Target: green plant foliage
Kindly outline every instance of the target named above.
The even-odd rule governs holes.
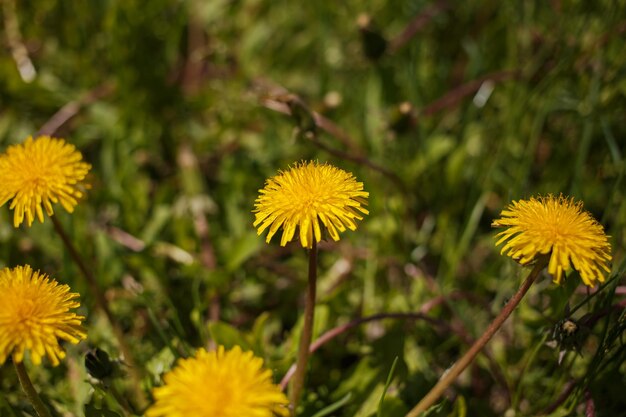
[[[337,242],[327,239],[320,243],[318,293],[313,340],[358,318],[386,313],[423,313],[426,317],[381,317],[342,329],[312,354],[299,416],[403,417],[468,348],[517,289],[528,271],[499,253],[490,223],[511,200],[552,193],[575,197],[605,227],[613,249],[612,271],[603,285],[588,290],[573,270],[559,287],[543,274],[493,340],[427,416],[583,416],[591,406],[597,415],[622,416],[626,405],[625,295],[626,199],[626,56],[624,45],[626,15],[621,2],[602,0],[452,2],[443,0],[273,2],[262,0],[115,0],[76,2],[5,0],[0,11],[3,53],[0,57],[0,151],[42,130],[74,144],[93,167],[86,196],[71,215],[55,206],[55,213],[97,279],[135,357],[146,397],[179,358],[191,356],[195,348],[239,345],[263,358],[277,384],[295,361],[307,274],[307,256],[297,241],[282,247],[255,234],[251,210],[265,179],[301,160],[323,160],[354,174],[369,193],[369,215]],[[14,229],[7,203],[0,208],[0,266],[33,265],[79,292],[89,340],[71,349],[59,368],[27,366],[36,387],[47,396],[59,415],[102,417],[140,415],[129,374],[112,330],[79,271],[54,232],[51,221]],[[0,366],[0,416],[35,416],[20,390],[10,362]],[[84,355],[97,346],[120,367],[110,386],[87,382]],[[36,73],[32,81],[25,78],[20,52],[24,50]]]

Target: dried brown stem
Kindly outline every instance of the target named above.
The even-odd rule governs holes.
[[[537,263],[526,279],[517,291],[491,323],[486,330],[470,348],[441,378],[437,383],[429,392],[405,417],[416,417],[431,407],[440,397],[444,392],[471,363],[478,354],[500,328],[520,302],[540,273],[546,265],[546,258],[541,258]]]
[[[588,417],[594,417],[596,416],[595,407],[595,403],[588,388],[585,391],[585,416]]]
[[[261,101],[264,107],[288,115],[293,115],[291,103],[297,102],[300,107],[304,106],[310,114],[317,128],[321,129],[341,142],[349,149],[357,149],[355,145],[356,141],[342,129],[333,122],[314,111],[308,109],[302,99],[283,88],[274,86],[274,90],[281,92],[275,95],[265,95]],[[490,81],[496,83],[518,78],[521,73],[516,70],[505,70],[491,73],[477,79],[468,82],[451,90],[443,96],[431,103],[421,108],[411,111],[411,117],[415,119],[432,115],[457,105],[467,96],[475,93],[485,82]],[[321,149],[336,157],[354,162],[368,167],[388,177],[402,190],[406,189],[403,180],[392,171],[371,161],[359,151],[344,152],[327,145],[319,140],[320,139],[313,135],[308,137],[311,142]]]
[[[7,42],[13,58],[16,64],[20,76],[24,82],[29,83],[35,79],[36,75],[36,70],[29,56],[28,51],[23,42],[16,10],[16,4],[15,0],[2,0],[3,7],[4,25]]]
[[[135,252],[139,252],[143,251],[147,247],[144,241],[117,227],[113,226],[106,226],[105,231],[112,239],[118,243],[126,248]]]
[[[341,159],[348,160],[368,167],[379,172],[389,178],[399,189],[406,190],[404,183],[400,177],[390,170],[369,160],[365,157],[353,155],[335,149],[323,143],[318,138],[314,137],[310,138],[311,142],[328,153]]]
[[[332,155],[342,159],[351,161],[368,167],[390,178],[399,188],[404,189],[406,188],[402,180],[392,171],[371,161],[359,151],[355,154],[341,151],[325,144],[316,137],[312,136],[307,138],[316,146]],[[355,140],[335,123],[314,111],[309,110],[317,127],[340,141],[349,149],[356,149]],[[262,101],[264,107],[287,115],[292,115],[292,111],[288,103],[293,100],[303,102],[300,98],[292,94],[287,94],[276,97],[264,98]]]
[[[394,54],[406,44],[427,24],[437,15],[450,7],[447,0],[439,0],[439,1],[427,8],[410,22],[403,31],[403,32],[389,42],[389,54]]]
[[[473,294],[456,291],[446,296],[439,296],[422,305],[420,312],[426,313],[435,306],[442,303],[453,315],[455,311],[450,304],[450,300],[466,299],[481,303],[481,301]],[[506,388],[506,400],[510,404],[511,395],[506,378],[500,366],[494,358],[492,353],[488,346],[485,346],[483,354],[487,359],[492,374],[494,378],[500,386]],[[475,339],[470,334],[465,327],[464,323],[457,317],[451,321],[450,327],[454,332],[466,345],[470,346],[475,343]]]
[[[415,111],[417,117],[429,116],[455,106],[463,99],[467,96],[473,94],[487,81],[495,82],[495,83],[517,78],[520,74],[519,71],[511,70],[505,70],[491,73],[484,76],[468,82],[451,90],[440,98],[422,108]]]
[[[539,416],[552,414],[557,408],[563,404],[572,393],[579,381],[574,380],[570,380],[565,387],[559,396],[554,402],[539,413],[538,414]]]
[[[309,252],[309,261],[308,282],[305,302],[304,321],[300,339],[294,379],[290,392],[290,399],[292,410],[292,415],[295,416],[300,397],[303,389],[309,355],[309,347],[311,342],[314,320],[314,313],[316,298],[317,272],[317,242],[313,239],[312,246]]]
[[[55,230],[63,242],[71,257],[85,278],[91,294],[94,297],[97,309],[103,313],[111,326],[120,348],[129,369],[129,374],[133,384],[133,393],[140,409],[146,405],[146,398],[141,386],[141,376],[140,369],[137,365],[123,330],[119,323],[111,311],[105,298],[103,291],[92,272],[87,266],[81,256],[78,252],[61,224],[55,216],[50,216]]]
[[[333,339],[355,327],[369,322],[387,319],[408,319],[423,320],[431,324],[450,330],[449,326],[444,322],[432,318],[422,313],[382,313],[374,315],[355,319],[345,324],[336,327],[324,333],[309,346],[309,353],[315,353],[319,348]],[[284,390],[292,377],[296,369],[295,363],[289,369],[280,382],[280,387]]]
[[[187,34],[187,54],[184,66],[182,80],[182,87],[184,92],[189,95],[197,93],[201,82],[203,70],[203,62],[202,58],[205,52],[206,46],[206,36],[202,21],[199,16],[200,2],[196,0],[188,2],[189,16]]]
[[[110,94],[114,89],[113,84],[106,83],[90,91],[81,98],[80,99],[69,102],[62,107],[41,127],[37,133],[37,135],[52,135],[72,118],[76,116],[83,107],[97,100]]]

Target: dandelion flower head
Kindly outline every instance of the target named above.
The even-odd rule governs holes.
[[[298,227],[301,246],[308,248],[312,248],[313,238],[317,243],[322,239],[319,219],[335,242],[340,238],[339,233],[348,229],[355,230],[357,226],[356,220],[363,220],[363,214],[369,213],[366,207],[369,193],[363,190],[363,183],[357,181],[352,174],[328,164],[320,164],[314,161],[298,163],[286,171],[279,171],[278,175],[267,180],[264,188],[259,191],[260,195],[255,202],[255,220],[253,225],[258,228],[259,235],[269,228],[266,239],[268,243],[279,229],[283,227],[281,246],[292,240]]]
[[[3,186],[0,190],[0,206],[11,200],[10,209],[14,210],[14,226],[18,227],[26,219],[27,225],[31,226],[36,216],[41,223],[44,219],[43,211],[49,216],[53,215],[53,203],[60,203],[70,214],[83,194],[80,189],[79,185],[91,168],[89,164],[82,161],[82,154],[72,145],[67,143],[62,139],[58,139],[47,136],[41,136],[34,139],[28,137],[24,143],[10,146],[0,157],[0,182]]]
[[[497,245],[504,243],[501,251],[524,266],[542,255],[549,255],[548,272],[559,285],[562,281],[564,272],[573,268],[579,272],[584,283],[589,286],[594,286],[597,281],[604,282],[604,272],[609,272],[608,264],[611,259],[611,247],[603,228],[587,211],[583,210],[583,204],[562,196],[556,197],[550,195],[527,200],[513,201],[501,214],[501,218],[494,221],[491,226],[507,228],[497,234]]]
[[[80,306],[77,293],[71,293],[69,286],[59,284],[44,274],[34,272],[29,265],[0,270],[0,339],[0,366],[11,354],[14,361],[22,362],[26,351],[30,351],[30,358],[34,364],[39,365],[43,357],[47,356],[54,367],[65,357],[65,352],[59,343],[59,339],[75,344],[86,338],[86,332],[80,325],[85,318],[69,311]]]
[[[217,351],[209,352],[202,348],[197,351],[194,357],[180,360],[175,368],[163,376],[164,385],[153,389],[154,403],[146,413],[146,417],[272,417],[276,415],[285,416],[289,414],[287,409],[288,401],[278,386],[272,383],[272,372],[263,368],[263,359],[254,356],[251,351],[243,352],[239,346],[227,351],[221,345]]]

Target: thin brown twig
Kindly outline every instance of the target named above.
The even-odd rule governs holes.
[[[461,300],[465,299],[473,302],[482,305],[485,310],[489,311],[489,305],[473,293],[460,291],[456,290],[446,295],[439,295],[424,303],[422,305],[419,311],[425,314],[434,308],[439,305],[444,305],[454,317],[450,324],[451,328],[454,332],[466,345],[470,346],[476,341],[467,330],[463,321],[456,317],[456,310],[452,308],[451,301]],[[490,370],[494,378],[500,386],[506,388],[506,399],[508,404],[510,404],[511,398],[510,388],[503,371],[501,367],[495,359],[489,346],[486,346],[482,352],[488,361]],[[431,279],[427,281],[432,292],[441,292],[439,286],[436,281]]]
[[[434,298],[421,306],[420,312],[424,313],[428,312],[437,305],[442,304],[454,315],[455,311],[451,306],[449,300],[467,299],[482,303],[474,294],[457,291],[453,291],[448,297],[442,295]],[[507,402],[510,404],[511,398],[510,388],[505,376],[500,366],[494,358],[492,353],[488,346],[485,346],[483,353],[487,360],[494,378],[500,386],[506,389]],[[476,340],[470,334],[465,327],[464,323],[457,317],[450,325],[451,328],[466,345],[471,346]]]
[[[2,0],[5,32],[8,45],[21,78],[24,82],[29,83],[35,79],[36,75],[36,70],[29,56],[28,51],[23,42],[16,10],[16,4],[15,0]]]
[[[206,48],[206,35],[204,30],[204,26],[199,14],[200,4],[198,0],[188,2],[188,11],[189,15],[187,33],[187,52],[183,72],[181,84],[184,92],[189,95],[197,93],[202,78],[203,68],[203,62],[202,57]]]
[[[510,387],[500,366],[494,358],[493,354],[489,346],[485,346],[482,352],[483,356],[487,359],[492,376],[495,379],[499,386],[503,388],[506,393],[507,406],[511,401],[511,396]],[[471,346],[477,341],[467,330],[461,320],[457,318],[450,325],[453,330],[459,337],[465,345]]]
[[[344,145],[349,152],[360,155],[365,154],[355,139],[334,122],[317,112],[310,109],[306,102],[302,98],[283,87],[274,84],[270,86],[263,84],[260,88],[262,91],[262,97],[261,101],[265,107],[274,111],[292,116],[294,115],[292,109],[299,108],[303,110],[310,116],[317,127],[332,136]]]
[[[539,416],[552,414],[554,411],[566,401],[574,390],[579,381],[571,379],[573,380],[568,381],[563,390],[556,400],[551,404],[538,413]]]
[[[439,305],[444,304],[449,308],[448,300],[468,300],[476,303],[480,303],[483,307],[487,308],[487,303],[486,303],[476,295],[472,293],[457,290],[452,292],[446,296],[442,295],[437,296],[423,303],[419,311],[422,313],[428,313],[434,308]]]
[[[338,326],[326,332],[313,342],[310,346],[309,353],[312,354],[329,341],[353,328],[366,323],[386,319],[418,319],[423,320],[431,324],[444,328],[448,331],[457,334],[464,343],[471,345],[475,340],[463,329],[430,317],[426,314],[434,307],[439,304],[445,303],[445,298],[440,296],[424,304],[418,313],[381,313],[374,315],[355,319],[343,325]],[[490,352],[485,351],[484,353],[490,363],[492,372],[497,380],[501,383],[505,380],[503,375],[495,360],[491,357]],[[286,388],[296,369],[295,363],[288,370],[281,380],[280,386],[283,391]],[[453,299],[476,299],[470,294],[456,292],[451,294]]]
[[[615,290],[615,294],[622,295],[626,295],[626,286],[617,286]]]
[[[104,314],[114,333],[125,361],[129,369],[129,374],[133,383],[133,393],[138,404],[139,408],[145,407],[146,401],[145,395],[141,387],[141,373],[140,369],[137,365],[123,330],[119,323],[108,306],[103,291],[92,272],[86,265],[83,259],[76,249],[60,222],[55,216],[50,216],[55,230],[63,242],[71,257],[85,278],[91,294],[95,299],[96,307]]]
[[[388,54],[394,54],[406,44],[427,24],[437,15],[450,7],[450,6],[447,0],[439,0],[434,4],[427,8],[410,22],[400,34],[389,42]]]
[[[406,186],[400,177],[390,170],[369,160],[368,158],[349,154],[333,148],[323,143],[316,137],[313,137],[308,139],[321,149],[338,158],[351,161],[358,164],[366,166],[374,170],[379,172],[389,178],[396,186],[402,190],[406,190]]]
[[[586,389],[584,394],[585,400],[585,416],[588,417],[595,417],[596,415],[595,408],[595,404],[593,398],[589,389]]]
[[[313,119],[315,126],[339,140],[349,149],[354,148],[354,141],[351,136],[333,122],[307,107],[301,98],[281,87],[273,87],[281,94],[271,94],[263,96],[261,102],[264,107],[284,114],[293,116],[293,107],[290,103],[297,103],[299,107],[304,107]],[[505,70],[491,73],[466,83],[451,90],[443,96],[431,103],[421,108],[413,109],[409,114],[414,119],[429,116],[455,106],[468,96],[476,92],[486,81],[499,82],[517,78],[522,74],[517,70]],[[319,148],[334,156],[366,166],[388,177],[402,190],[406,189],[403,180],[392,171],[371,161],[360,153],[352,153],[344,152],[327,145],[319,140],[315,135],[307,135],[306,137]]]
[[[354,149],[359,155],[363,153],[359,146],[357,145],[355,140],[346,132],[340,127],[332,121],[324,116],[316,112],[312,112],[315,122],[318,127],[339,140],[349,149]]]
[[[594,60],[596,59],[596,51],[606,49],[606,44],[616,38],[619,40],[623,38],[623,35],[626,31],[626,21],[621,21],[620,23],[605,32],[593,42],[593,46],[587,49],[590,53],[586,53],[581,56],[576,64],[576,67],[583,68],[590,64]]]
[[[369,322],[387,319],[408,319],[423,320],[431,324],[449,329],[449,327],[445,322],[434,319],[422,313],[380,313],[374,315],[358,318],[329,330],[323,334],[309,346],[309,353],[311,354],[318,350],[319,348],[333,339],[353,328]],[[280,387],[284,390],[295,372],[296,366],[294,363],[289,369],[280,382]]]
[[[76,100],[67,103],[63,106],[41,127],[37,133],[37,135],[52,135],[72,118],[75,117],[84,106],[92,103],[95,101],[112,93],[114,86],[110,83],[106,83],[88,92],[82,97]]]
[[[592,315],[586,318],[584,322],[585,326],[591,327],[595,325],[600,319],[606,316],[615,311],[618,312],[622,310],[626,309],[626,298],[616,303],[602,309],[596,312]]]
[[[134,252],[139,252],[143,251],[147,247],[144,241],[115,226],[109,225],[104,227],[104,231],[115,241],[121,245]]]
[[[341,151],[325,144],[314,135],[306,137],[316,146],[330,154],[338,158],[351,161],[360,165],[366,166],[388,177],[400,188],[404,190],[406,187],[400,177],[390,170],[370,160],[360,152],[356,154]],[[355,148],[355,140],[335,123],[314,111],[308,110],[311,115],[316,126],[341,142],[349,148]],[[280,96],[266,97],[261,100],[264,107],[287,115],[293,115],[289,102],[294,100],[301,103],[303,101],[294,94],[286,94]]]
[[[520,72],[516,70],[505,70],[491,73],[461,85],[451,90],[441,97],[433,102],[419,109],[415,110],[414,114],[417,118],[421,117],[430,116],[434,114],[450,108],[456,105],[467,96],[476,92],[486,81],[497,82],[501,82],[520,77]]]
[[[445,110],[448,110],[458,105],[468,96],[477,92],[486,82],[497,83],[512,79],[517,79],[521,77],[521,72],[518,70],[507,70],[503,71],[497,71],[467,82],[450,90],[444,95],[432,102],[419,108],[407,102],[402,105],[406,107],[404,114],[410,119],[410,125],[414,126],[420,119],[432,116]]]
[[[540,273],[547,264],[547,260],[542,257],[536,264],[526,279],[485,331],[462,357],[447,371],[427,394],[405,417],[416,417],[433,405],[445,391],[471,363],[478,354],[491,339],[510,315],[520,302]]]

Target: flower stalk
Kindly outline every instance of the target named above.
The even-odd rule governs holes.
[[[356,230],[358,221],[370,212],[366,208],[369,195],[363,188],[363,183],[357,181],[352,174],[328,164],[321,164],[315,161],[303,161],[296,164],[286,171],[279,171],[278,175],[268,179],[255,202],[253,226],[257,228],[258,236],[267,230],[266,243],[282,228],[280,245],[284,246],[298,236],[301,247],[309,249],[308,283],[305,298],[304,320],[298,348],[295,373],[289,392],[292,416],[295,416],[305,380],[313,329],[316,294],[317,268],[317,244],[322,240],[322,231],[327,231],[329,236],[335,241],[340,240],[340,234],[348,230]]]
[[[105,316],[111,326],[120,348],[129,369],[129,374],[133,384],[133,393],[139,407],[143,408],[147,401],[144,393],[141,387],[141,376],[131,349],[125,338],[124,333],[119,323],[111,311],[105,298],[104,293],[91,271],[86,265],[59,221],[55,216],[50,216],[55,230],[63,242],[71,257],[85,278],[90,291],[95,298],[96,306]]]
[[[14,360],[13,362],[20,384],[28,399],[31,403],[36,412],[39,417],[51,417],[50,412],[44,404],[32,383],[25,368],[23,361],[18,361],[20,362]]]
[[[308,360],[310,355],[309,346],[311,344],[314,320],[314,314],[316,299],[317,261],[317,245],[315,240],[313,240],[311,249],[309,251],[309,258],[308,281],[305,299],[304,321],[300,339],[295,373],[290,392],[290,398],[292,409],[292,413],[294,417],[304,385]]]
[[[517,291],[491,323],[483,334],[475,342],[470,348],[440,379],[437,383],[427,394],[405,417],[417,417],[423,412],[430,408],[441,396],[444,392],[472,362],[473,360],[499,329],[517,306],[528,291],[541,272],[548,264],[548,257],[542,256],[537,259],[534,267],[520,287]]]

